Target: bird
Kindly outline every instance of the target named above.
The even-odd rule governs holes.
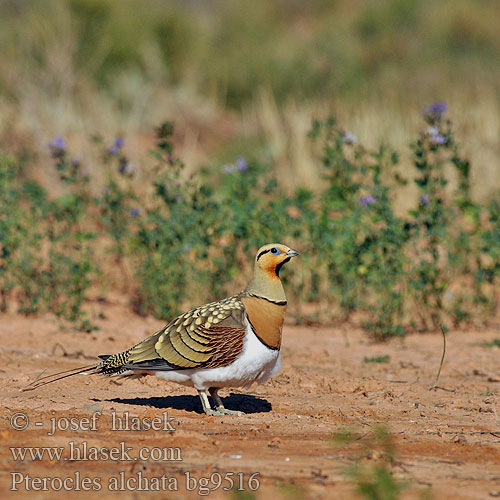
[[[254,383],[264,383],[280,370],[282,332],[287,301],[283,285],[279,275],[281,268],[294,257],[299,255],[298,251],[279,243],[270,243],[263,246],[256,252],[253,275],[245,289],[235,295],[191,309],[175,318],[160,330],[125,351],[115,354],[98,356],[102,361],[96,364],[56,373],[35,380],[22,390],[31,390],[67,377],[80,374],[118,375],[125,378],[137,378],[147,375],[155,375],[159,378],[195,388],[198,392],[205,415],[242,415],[240,411],[226,409],[217,391],[224,387],[249,387]],[[214,409],[210,403],[208,395],[213,399]]]

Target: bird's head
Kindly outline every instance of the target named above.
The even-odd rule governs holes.
[[[279,278],[279,272],[282,266],[286,263],[293,257],[299,255],[298,251],[290,248],[285,245],[277,243],[273,243],[262,246],[256,253],[255,268],[261,270],[268,274],[271,279]]]

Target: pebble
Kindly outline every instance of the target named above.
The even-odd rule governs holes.
[[[86,403],[83,405],[83,409],[86,410],[94,412],[101,411],[102,409],[102,405],[98,404],[94,404]]]
[[[279,447],[281,443],[281,439],[279,437],[275,437],[268,443],[268,447],[273,448],[277,448]]]

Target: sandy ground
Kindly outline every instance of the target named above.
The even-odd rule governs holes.
[[[350,327],[322,328],[286,325],[284,331],[282,371],[269,382],[248,391],[228,389],[220,392],[227,408],[244,410],[244,416],[208,417],[201,413],[201,404],[194,390],[152,378],[120,382],[104,377],[78,375],[30,392],[18,391],[43,370],[48,373],[93,363],[97,354],[119,352],[153,332],[163,323],[131,315],[123,303],[95,305],[104,313],[98,331],[88,334],[62,329],[53,317],[27,318],[11,315],[0,315],[0,376],[2,380],[0,438],[2,443],[0,461],[2,498],[57,498],[65,496],[119,498],[182,498],[333,499],[359,498],[345,471],[358,461],[372,467],[380,459],[378,451],[369,452],[362,446],[379,424],[387,425],[396,448],[396,459],[392,467],[395,479],[407,482],[400,498],[485,499],[500,496],[499,347],[487,348],[480,343],[500,336],[499,323],[486,330],[449,332],[447,353],[437,389],[430,391],[440,362],[442,342],[441,335],[413,335],[384,344],[373,344],[362,331]],[[348,429],[357,437],[355,443],[339,446],[332,443],[333,434]],[[389,363],[366,363],[363,357],[390,355]],[[231,479],[247,490],[239,494],[229,490]],[[46,448],[43,456],[31,456],[29,447]],[[49,450],[62,450],[62,456],[49,455]],[[17,453],[25,451],[24,460]]]

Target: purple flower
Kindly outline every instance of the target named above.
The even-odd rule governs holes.
[[[423,113],[425,117],[431,115],[436,117],[439,118],[447,111],[447,105],[444,101],[440,101],[432,104],[423,109]]]
[[[426,133],[429,137],[430,142],[433,144],[437,145],[441,145],[446,143],[446,137],[440,133],[440,131],[439,127],[435,125],[432,125],[427,128]],[[431,116],[430,120],[430,123],[435,123],[436,120]]]
[[[236,159],[235,165],[236,163],[236,167],[239,172],[244,172],[248,170],[248,164],[244,157],[240,156]]]
[[[66,150],[66,142],[64,138],[60,136],[58,136],[48,143],[48,147],[52,150],[60,151],[61,152]]]
[[[363,207],[366,207],[371,204],[376,202],[377,201],[375,197],[371,195],[366,195],[360,198],[360,202]]]
[[[441,145],[446,143],[446,138],[442,135],[438,135],[440,134],[432,136],[431,137],[430,139],[432,143],[437,145]]]
[[[140,209],[138,208],[134,208],[130,210],[129,215],[131,217],[135,217],[139,215],[140,213]]]
[[[427,194],[425,194],[421,196],[420,200],[420,204],[423,206],[428,206],[430,202],[429,195]]]
[[[235,173],[237,169],[236,165],[232,164],[227,164],[223,166],[222,167],[221,169],[223,173],[227,175]]]
[[[118,137],[119,138],[115,138],[113,145],[114,146],[109,147],[107,151],[111,155],[117,155],[120,151],[120,150],[123,146],[124,142],[122,138]]]
[[[353,144],[357,142],[357,137],[352,133],[348,131],[349,132],[345,132],[342,138],[342,142],[346,144]]]

